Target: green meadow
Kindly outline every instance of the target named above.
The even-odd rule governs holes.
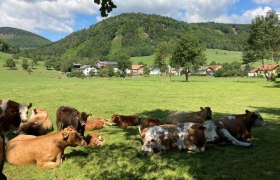
[[[19,70],[9,70],[3,66],[6,56],[3,52],[0,56],[0,99],[9,99],[26,104],[32,102],[34,107],[42,107],[48,111],[55,129],[55,113],[59,106],[65,105],[74,107],[81,111],[86,111],[96,117],[104,117],[109,119],[113,113],[128,115],[137,115],[143,118],[148,117],[158,118],[165,124],[167,115],[173,111],[198,111],[200,107],[210,106],[212,108],[214,121],[225,115],[243,113],[247,109],[251,111],[259,111],[267,123],[265,127],[252,129],[252,133],[255,138],[252,142],[253,146],[249,149],[230,145],[207,144],[205,153],[189,154],[184,151],[169,151],[151,155],[147,155],[141,151],[141,144],[137,127],[130,127],[126,129],[115,127],[106,127],[96,132],[102,135],[105,140],[104,145],[99,147],[67,147],[65,151],[66,160],[56,169],[38,169],[36,165],[26,166],[13,166],[5,162],[3,173],[10,179],[108,179],[279,179],[280,168],[279,164],[280,158],[280,81],[268,82],[262,78],[230,78],[190,77],[190,82],[184,82],[184,77],[180,76],[172,78],[161,76],[118,78],[87,78],[83,79],[73,78],[67,78],[57,71],[45,70],[41,63],[33,69],[31,75],[20,69],[20,62],[17,66]]]

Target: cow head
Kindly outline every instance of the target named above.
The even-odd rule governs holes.
[[[86,141],[84,140],[83,136],[80,135],[73,127],[69,126],[62,131],[62,136],[65,141],[66,141],[67,145],[74,147],[80,145],[87,145]]]
[[[93,133],[88,135],[87,136],[85,139],[87,143],[88,146],[98,146],[103,145],[104,141],[104,140],[100,134],[97,134]]]
[[[158,126],[155,126],[151,128],[147,128],[143,130],[141,134],[143,142],[142,150],[149,153],[158,152],[162,149],[162,145],[161,147],[159,136],[163,133],[163,135],[165,131],[162,127]],[[145,135],[143,135],[143,132],[145,132]]]
[[[205,137],[207,142],[209,142],[217,140],[219,137],[216,131],[217,128],[214,122],[215,121],[205,121],[202,127],[199,127],[204,129],[204,131]]]
[[[87,121],[87,119],[90,115],[91,117],[91,114],[87,114],[86,112],[81,112],[79,115],[79,121],[81,125],[81,126],[85,126]]]
[[[117,124],[120,123],[120,118],[118,114],[114,114],[111,116],[111,120],[112,122]]]
[[[202,113],[203,112],[204,113],[207,120],[212,120],[212,111],[210,107],[204,107],[206,108],[200,107]]]
[[[263,118],[262,117],[259,112],[254,112],[255,115],[257,115],[257,118],[253,126],[254,127],[261,127],[265,125],[267,123],[265,123]]]
[[[26,122],[28,118],[28,109],[32,107],[32,103],[28,103],[30,104],[28,106],[20,104],[19,107],[19,115],[22,122]]]

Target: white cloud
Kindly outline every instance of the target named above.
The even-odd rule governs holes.
[[[271,8],[267,6],[263,8],[261,7],[259,7],[255,9],[245,11],[243,14],[239,15],[235,14],[231,15],[225,15],[227,14],[222,15],[215,19],[214,20],[215,22],[232,23],[247,24],[251,23],[252,19],[253,19],[257,16],[265,16],[267,12],[267,11],[271,10]]]
[[[0,2],[0,26],[9,26],[18,28],[34,32],[37,32],[41,30],[45,30],[70,33],[73,32],[73,26],[75,22],[75,14],[79,13],[84,14],[93,14],[98,12],[98,7],[94,4],[92,0],[6,0]]]

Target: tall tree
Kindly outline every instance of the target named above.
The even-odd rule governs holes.
[[[269,60],[278,61],[279,56],[280,52],[280,21],[279,17],[277,13],[273,11],[268,11],[266,15],[267,16],[257,16],[254,20],[253,18],[252,23],[250,27],[250,31],[249,36],[245,44],[245,50],[243,53],[243,63],[247,64],[251,62],[261,61],[261,62],[263,66],[269,62],[264,60]],[[269,76],[267,72],[266,71],[265,76],[268,81],[272,80],[272,76]]]
[[[170,58],[172,51],[169,44],[165,42],[163,43],[161,43],[155,53],[154,65],[155,67],[159,67],[160,68],[160,72],[162,73],[166,73],[168,69],[169,58]]]
[[[118,69],[120,69],[122,73],[122,77],[126,77],[126,69],[131,68],[132,62],[130,60],[130,56],[125,52],[121,52],[121,51],[117,53],[116,53],[114,57],[114,60],[118,62]]]
[[[191,70],[191,69],[195,69],[202,65],[206,62],[206,59],[204,53],[205,48],[202,46],[194,36],[187,35],[187,36],[181,39],[178,43],[172,55],[170,63],[172,67],[182,67],[184,68],[185,80],[188,81],[189,74]]]

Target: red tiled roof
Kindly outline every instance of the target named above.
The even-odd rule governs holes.
[[[258,71],[258,69],[256,68],[251,70],[248,72],[254,73]]]
[[[137,70],[141,68],[141,67],[145,67],[142,65],[132,65],[131,69],[133,70]]]
[[[268,70],[272,70],[280,66],[277,64],[270,64],[268,65],[261,65],[256,68],[257,69],[261,71]]]

